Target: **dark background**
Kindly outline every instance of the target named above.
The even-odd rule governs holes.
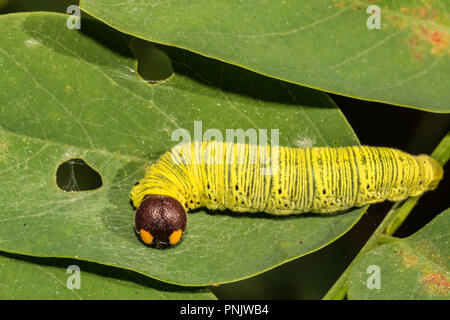
[[[290,262],[250,279],[210,288],[219,299],[321,299],[352,260],[393,204],[386,202],[370,207],[359,222],[345,235],[335,242],[316,252]],[[362,144],[367,145],[393,147],[415,154],[424,153],[430,154],[450,128],[450,115],[437,114],[380,103],[363,101],[337,95],[329,94],[340,108],[350,123]],[[410,235],[422,227],[449,206],[450,182],[450,165],[444,167],[445,175],[437,190],[425,194],[404,223],[394,236],[403,237]],[[66,8],[71,4],[77,4],[79,1],[61,0],[0,0],[0,14],[22,11],[44,11],[66,12]],[[98,183],[98,177],[90,175],[89,170],[79,163],[71,162],[57,173],[60,186],[73,186],[75,177],[76,186],[82,190]],[[145,57],[145,52],[137,52],[138,58]]]

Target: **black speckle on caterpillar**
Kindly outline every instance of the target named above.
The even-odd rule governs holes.
[[[186,212],[203,206],[215,211],[228,209],[239,212],[265,212],[276,215],[298,214],[306,212],[323,213],[331,213],[386,200],[399,201],[411,196],[415,196],[436,188],[443,175],[443,170],[437,161],[426,155],[414,156],[393,148],[363,146],[296,148],[263,146],[267,156],[277,157],[277,169],[270,174],[264,172],[268,165],[260,147],[255,145],[209,141],[210,142],[195,142],[176,146],[161,156],[159,160],[147,169],[145,176],[132,189],[130,195],[133,204],[136,208],[135,226],[137,234],[145,244],[158,247],[175,245],[180,242],[186,225]]]

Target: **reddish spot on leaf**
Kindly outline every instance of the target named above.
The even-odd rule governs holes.
[[[440,14],[439,10],[428,7],[418,7],[414,8],[403,7],[400,10],[403,15],[415,18],[418,21],[413,21],[411,25],[412,36],[408,41],[409,45],[416,48],[409,52],[418,60],[422,60],[425,52],[429,51],[433,54],[440,54],[448,47],[449,37],[444,31],[437,30],[429,27],[429,24],[425,24],[425,22],[431,22],[439,24],[438,19]],[[426,47],[427,44],[431,45],[431,49]],[[403,17],[402,20],[409,21]],[[424,23],[420,23],[421,19]]]
[[[419,10],[419,16],[422,18],[426,18],[427,16],[427,9],[423,7],[418,8]]]
[[[443,46],[445,45],[444,38],[444,34],[438,31],[434,31],[430,36],[429,34],[429,40],[433,43],[439,47]]]
[[[405,7],[400,9],[400,10],[403,14],[417,18],[423,19],[429,21],[435,21],[439,14],[439,10],[433,8],[421,7],[411,8]]]
[[[422,275],[421,281],[426,288],[428,292],[441,295],[448,295],[449,293],[450,287],[450,283],[447,277],[444,275],[440,273],[436,272],[428,272]]]
[[[418,260],[413,254],[409,252],[404,250],[400,250],[399,252],[402,256],[403,260],[402,264],[406,267],[410,267],[414,266],[418,264]]]
[[[424,56],[422,56],[424,55],[417,52],[414,52],[414,57],[418,60],[422,60]]]

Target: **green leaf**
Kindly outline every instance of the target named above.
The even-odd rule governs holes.
[[[186,233],[182,243],[173,249],[159,250],[143,246],[134,233],[134,212],[129,197],[130,188],[144,175],[144,167],[178,142],[171,141],[171,133],[178,128],[186,128],[193,135],[193,121],[202,121],[203,131],[213,127],[225,133],[225,129],[280,129],[280,145],[300,146],[311,145],[356,145],[358,141],[342,114],[326,94],[261,76],[240,68],[178,49],[162,47],[172,62],[174,73],[168,80],[152,85],[147,84],[135,73],[136,63],[128,48],[128,38],[96,21],[84,20],[80,31],[66,29],[66,16],[58,14],[31,13],[0,16],[0,139],[0,250],[37,256],[66,257],[87,260],[128,269],[168,282],[186,285],[203,285],[236,281],[265,271],[288,261],[317,250],[338,238],[356,223],[363,212],[362,208],[343,214],[327,216],[311,215],[280,217],[200,211],[189,214]],[[58,188],[55,176],[59,165],[71,159],[82,159],[102,176],[102,187],[92,191],[65,192]]]
[[[356,262],[350,273],[348,287],[348,299],[450,299],[450,257],[449,235],[448,231],[450,227],[450,209],[447,209],[420,230],[411,236],[378,247],[362,255]],[[369,277],[375,277],[374,271],[367,271],[370,266],[375,266],[379,268],[380,288],[368,289],[367,281],[371,287],[372,281]]]
[[[148,40],[183,48],[238,65],[265,75],[310,87],[361,99],[387,102],[392,104],[436,112],[450,112],[449,74],[450,70],[449,48],[450,42],[450,2],[388,0],[379,2],[381,29],[369,29],[366,24],[370,16],[366,11],[371,2],[358,0],[318,0],[272,1],[254,0],[243,3],[232,1],[183,0],[167,2],[163,0],[145,1],[111,0],[82,0],[81,9],[123,32]]]
[[[18,299],[22,300],[35,299],[94,299],[99,300],[124,299],[167,300],[184,299],[199,299],[204,300],[215,299],[214,295],[207,289],[194,289],[165,284],[130,271],[73,260],[65,259],[37,258],[0,253],[0,299]]]

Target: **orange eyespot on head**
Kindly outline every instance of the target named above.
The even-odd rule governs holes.
[[[181,239],[186,226],[186,211],[180,203],[172,197],[157,195],[149,195],[144,198],[136,212],[135,221],[135,229],[144,244],[160,248],[178,244]]]
[[[152,243],[154,238],[151,234],[151,233],[143,229],[142,228],[139,232],[141,240],[146,244],[149,245],[153,244]]]
[[[178,243],[180,240],[182,236],[183,231],[180,229],[177,230],[172,232],[173,233],[169,236],[169,240],[170,244],[174,245]]]

